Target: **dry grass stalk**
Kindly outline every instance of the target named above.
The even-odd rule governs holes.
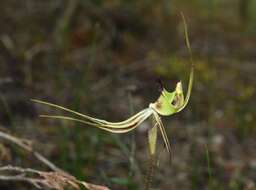
[[[17,145],[21,148],[27,151],[35,156],[40,162],[49,167],[52,171],[49,172],[36,170],[35,169],[27,168],[16,167],[9,165],[0,167],[0,180],[5,181],[20,181],[27,182],[33,185],[39,189],[47,188],[49,189],[64,190],[65,187],[71,187],[75,189],[80,189],[80,185],[90,190],[111,190],[107,187],[93,184],[78,180],[78,179],[59,168],[51,162],[38,152],[33,150],[31,141],[24,139],[20,139],[16,137],[6,133],[0,131],[0,138]]]
[[[73,187],[75,189],[80,189],[80,185],[90,190],[110,190],[106,187],[92,184],[84,182],[84,181],[77,180],[75,177],[65,173],[61,172],[46,172],[33,169],[29,168],[25,168],[10,166],[3,166],[5,167],[0,167],[0,172],[3,173],[8,173],[4,175],[0,175],[0,180],[11,181],[24,181],[29,183],[33,185],[39,189],[46,188],[54,189],[59,190],[64,190],[65,187],[70,186],[68,187]]]

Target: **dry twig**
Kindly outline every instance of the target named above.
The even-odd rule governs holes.
[[[54,171],[65,172],[59,168],[53,164],[53,163],[48,160],[42,155],[38,152],[33,150],[31,141],[25,139],[21,139],[6,133],[0,131],[0,138],[4,139],[10,142],[15,144],[21,148],[31,153],[41,162],[45,165],[49,167],[49,168]]]
[[[24,181],[29,183],[40,189],[45,188],[55,189],[60,190],[64,190],[65,187],[68,186],[72,187],[76,189],[80,189],[80,185],[81,185],[90,190],[109,190],[107,187],[95,185],[78,180],[74,177],[65,173],[61,172],[45,172],[29,168],[23,168],[11,166],[3,166],[5,167],[0,167],[0,172],[5,172],[8,174],[6,175],[0,175],[0,180],[11,181]]]
[[[1,138],[17,145],[21,148],[31,153],[41,162],[52,170],[51,172],[41,171],[29,168],[25,168],[10,166],[4,166],[0,167],[0,180],[5,181],[20,181],[27,182],[33,185],[39,189],[47,188],[59,190],[63,190],[67,186],[72,187],[75,189],[80,189],[80,186],[84,186],[86,188],[90,190],[111,190],[104,186],[95,185],[87,182],[78,180],[78,179],[59,168],[39,153],[33,150],[31,141],[24,139],[20,139],[4,132],[0,131],[0,138]]]

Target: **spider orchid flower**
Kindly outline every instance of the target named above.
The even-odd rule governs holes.
[[[187,45],[190,55],[190,59],[191,65],[189,81],[186,97],[184,98],[182,83],[178,82],[174,91],[169,92],[163,87],[159,97],[156,102],[149,104],[149,107],[144,109],[136,114],[125,120],[120,122],[111,122],[93,117],[89,116],[67,108],[59,105],[35,99],[32,99],[33,102],[53,107],[64,111],[74,115],[75,117],[66,116],[60,115],[40,115],[40,117],[50,118],[55,119],[69,120],[96,127],[109,132],[114,133],[126,133],[131,131],[135,129],[148,118],[153,116],[155,123],[153,128],[158,127],[160,131],[164,141],[166,147],[169,154],[171,155],[171,147],[163,124],[160,116],[169,116],[173,114],[177,113],[184,109],[188,103],[191,93],[193,83],[194,73],[194,67],[190,45],[188,38],[187,26],[183,14],[182,16],[184,24],[186,45]],[[152,152],[153,154],[156,147],[151,147]],[[156,133],[157,133],[157,130],[152,130]],[[157,143],[149,143],[154,145]],[[152,136],[156,136],[155,134]]]

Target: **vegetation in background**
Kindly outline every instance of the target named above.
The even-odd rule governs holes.
[[[37,115],[42,112],[50,113],[51,109],[35,106],[28,100],[34,97],[67,106],[82,113],[88,113],[115,121],[131,116],[128,101],[131,96],[135,112],[156,99],[159,93],[154,81],[158,78],[162,78],[168,89],[173,89],[180,77],[186,83],[188,55],[183,41],[182,24],[178,12],[183,11],[187,17],[191,35],[191,45],[197,65],[193,95],[189,108],[183,114],[174,116],[172,119],[164,118],[167,134],[172,137],[175,157],[171,167],[166,167],[168,160],[163,150],[160,156],[159,170],[156,174],[153,186],[162,189],[254,189],[256,180],[255,171],[255,115],[255,46],[256,42],[255,33],[255,2],[251,0],[212,0],[134,1],[87,1],[51,0],[39,1],[29,0],[23,3],[12,0],[1,2],[0,21],[0,122],[6,129],[39,143],[38,150],[59,166],[81,179],[105,185],[115,189],[141,189],[147,165],[147,145],[144,140],[147,135],[144,129],[152,125],[148,121],[135,132],[121,137],[90,128],[83,130],[75,124],[63,121],[38,120]],[[18,153],[1,142],[0,161],[2,165],[8,163],[30,166],[36,162],[26,157],[17,157]],[[27,186],[13,186],[1,183],[0,188],[27,189]],[[207,143],[211,172],[211,180],[209,176],[209,167],[205,147]],[[132,152],[133,158],[126,158]],[[135,140],[136,148],[132,148]]]

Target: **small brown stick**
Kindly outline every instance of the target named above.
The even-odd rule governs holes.
[[[69,185],[70,186],[76,189],[80,189],[79,185],[81,185],[90,190],[111,190],[105,186],[101,186],[92,184],[82,181],[78,180],[74,177],[70,175],[66,175],[65,173],[61,172],[46,172],[33,169],[29,168],[25,168],[10,166],[5,166],[0,168],[1,173],[2,172],[6,172],[11,173],[13,174],[5,175],[0,175],[0,180],[11,181],[22,181],[27,182],[33,185],[38,189],[47,188],[60,190],[64,190],[65,187]]]
[[[76,189],[80,189],[79,185],[81,185],[90,190],[111,190],[107,187],[93,184],[78,180],[73,176],[64,171],[51,162],[38,152],[33,150],[32,146],[30,141],[24,139],[20,139],[4,132],[0,131],[0,138],[1,138],[15,144],[21,148],[31,153],[41,162],[45,165],[49,167],[54,172],[49,172],[41,171],[29,168],[25,168],[10,166],[6,166],[0,167],[0,172],[7,172],[7,175],[0,175],[0,180],[7,181],[22,181],[27,182],[33,185],[38,189],[47,188],[59,190],[64,190],[64,187],[68,185]]]
[[[0,138],[2,138],[15,144],[22,148],[30,153],[31,153],[41,162],[45,165],[49,167],[51,170],[60,172],[64,172],[63,170],[59,168],[51,162],[38,152],[33,150],[32,146],[31,145],[30,141],[24,139],[20,139],[9,134],[5,133],[1,131],[0,132]]]

